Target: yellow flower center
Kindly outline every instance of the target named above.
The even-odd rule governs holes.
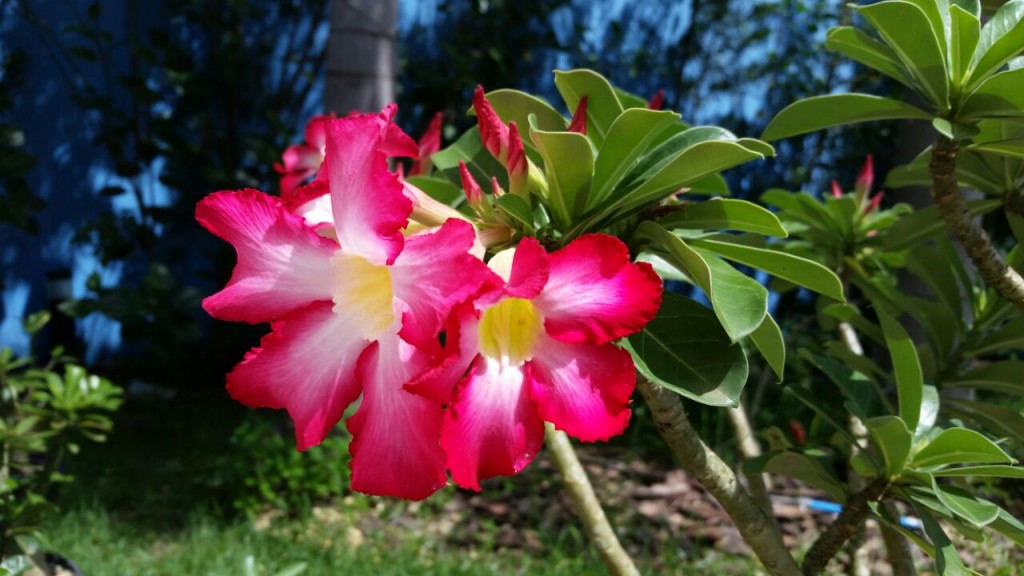
[[[541,315],[530,301],[522,298],[506,298],[499,303],[485,310],[478,329],[480,350],[485,356],[512,364],[517,364],[532,358],[534,345],[543,325],[543,319]]]
[[[361,257],[339,252],[331,259],[334,270],[333,312],[340,314],[344,313],[354,315],[358,329],[367,340],[375,340],[387,329],[394,324],[396,317],[393,306],[393,289],[391,273],[388,267],[373,264]]]

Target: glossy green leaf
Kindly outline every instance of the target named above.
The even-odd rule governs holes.
[[[872,439],[874,446],[882,453],[885,465],[886,474],[892,479],[897,478],[905,468],[912,444],[912,435],[906,424],[901,418],[894,416],[883,416],[872,418],[864,422]]]
[[[592,70],[578,69],[569,71],[555,71],[554,83],[566,104],[570,112],[575,112],[582,97],[588,96],[587,115],[587,135],[599,149],[608,135],[614,122],[624,110],[614,90],[605,78]]]
[[[944,381],[945,385],[963,388],[975,388],[1020,396],[1024,396],[1024,360],[1002,360],[955,376]]]
[[[799,353],[801,357],[807,360],[826,375],[838,388],[842,395],[847,401],[845,405],[851,414],[864,421],[878,413],[880,408],[880,402],[873,383],[865,374],[831,358],[811,353],[805,349],[801,349]]]
[[[960,185],[993,195],[1002,195],[1004,188],[1003,183],[992,171],[981,154],[968,148],[963,148],[958,157],[956,174]],[[930,147],[920,154],[909,164],[895,168],[888,173],[884,185],[889,188],[899,188],[909,186],[931,186],[932,182],[929,170]]]
[[[648,148],[657,136],[670,125],[678,121],[680,116],[673,112],[654,111],[643,108],[631,108],[622,113],[611,125],[608,136],[602,145],[595,161],[592,192],[587,204],[588,208],[597,205],[609,196],[615,186],[633,167],[638,159]]]
[[[1013,139],[1000,141],[979,143],[971,145],[969,148],[976,151],[985,152],[1007,157],[1012,158],[1024,159],[1024,139]]]
[[[780,189],[770,189],[761,196],[761,201],[766,204],[777,207],[785,217],[797,220],[816,230],[830,231],[839,229],[839,225],[821,202],[805,192],[792,192]]]
[[[912,457],[911,465],[916,468],[921,468],[957,464],[980,463],[996,463],[1007,464],[1013,462],[1012,458],[994,443],[978,432],[964,428],[951,428],[943,431]]]
[[[747,361],[740,346],[732,343],[712,311],[696,302],[672,292],[665,292],[657,316],[640,331],[622,342],[633,355],[639,371],[653,382],[698,402],[714,406],[735,406],[746,382],[748,373]]]
[[[948,468],[932,472],[933,476],[940,477],[994,477],[1024,479],[1024,467],[1020,466],[996,465],[990,465],[986,466],[969,466],[957,468]]]
[[[532,115],[536,117],[536,126],[542,131],[565,131],[568,125],[568,120],[547,102],[530,94],[516,90],[508,89],[502,89],[489,92],[485,95],[497,114],[507,125],[511,120],[515,122],[522,133],[530,126],[529,117]],[[469,112],[474,113],[472,107]]]
[[[613,88],[618,98],[624,109],[637,108],[646,109],[648,102],[639,96],[613,86]]]
[[[987,525],[996,519],[999,513],[999,507],[991,502],[979,499],[968,492],[957,487],[940,484],[933,479],[933,491],[940,501],[956,515],[979,527]]]
[[[548,132],[541,130],[535,125],[530,126],[530,136],[543,160],[549,188],[548,199],[556,219],[564,226],[570,225],[584,210],[589,192],[594,169],[594,156],[590,143],[585,136],[574,132]]]
[[[444,175],[448,180],[461,189],[462,185],[458,165],[460,160],[465,162],[468,168],[478,182],[489,182],[492,174],[499,178],[499,182],[507,189],[507,172],[503,165],[488,152],[481,142],[478,127],[474,126],[448,147],[432,155],[431,159],[436,169]]]
[[[457,187],[449,180],[445,178],[421,176],[408,176],[405,180],[420,189],[432,198],[444,204],[451,206],[457,206],[465,200],[465,193],[461,187]]]
[[[1004,509],[1000,508],[998,518],[989,525],[991,529],[995,530],[1014,541],[1020,546],[1024,546],[1024,524]]]
[[[917,426],[914,432],[914,437],[919,438],[924,436],[931,432],[934,427],[937,420],[941,404],[938,390],[935,386],[926,385],[923,389],[921,415]]]
[[[1003,5],[988,21],[981,31],[975,54],[971,65],[969,88],[973,87],[997,71],[1008,61],[1024,49],[1024,3],[1020,0],[1013,0]]]
[[[829,425],[850,444],[858,444],[862,441],[857,439],[850,433],[846,424],[842,424],[826,409],[827,404],[821,402],[821,399],[811,395],[808,391],[797,386],[785,386],[784,391],[790,394],[818,416],[823,421]]]
[[[701,202],[686,204],[658,221],[665,227],[672,229],[715,230],[728,229],[786,238],[787,234],[778,218],[773,213],[758,205],[744,200],[730,199],[713,199]]]
[[[697,180],[688,185],[689,190],[688,194],[695,195],[728,196],[731,194],[727,181],[721,174],[713,174]]]
[[[971,348],[968,354],[974,356],[985,355],[1015,348],[1024,348],[1024,316],[1018,316],[1018,317],[1006,323],[996,331],[988,335]]]
[[[901,101],[872,95],[851,93],[820,96],[803,99],[788,106],[773,118],[761,136],[762,140],[771,141],[816,131],[835,126],[868,121],[899,119],[914,119],[931,120],[932,114]]]
[[[824,491],[837,501],[841,503],[845,503],[847,496],[844,486],[837,476],[834,471],[828,469],[818,460],[802,453],[786,451],[776,454],[767,461],[763,469],[765,473],[777,474],[799,480],[813,487]]]
[[[624,195],[623,204],[628,208],[649,204],[677,191],[705,177],[750,161],[765,158],[762,153],[754,150],[747,139],[741,139],[734,142],[724,141],[706,141],[697,143],[683,150],[646,178],[637,186]]]
[[[1024,68],[1015,70],[1009,70],[995,74],[984,81],[962,101],[957,114],[957,119],[961,121],[972,120],[983,118],[1024,118],[1024,90],[1020,90],[1024,83]]]
[[[837,303],[828,305],[821,309],[822,313],[833,317],[843,322],[848,323],[861,334],[880,344],[884,344],[884,338],[880,329],[877,325],[866,319],[854,305],[850,304],[841,304]]]
[[[494,205],[500,212],[511,220],[519,221],[527,230],[533,230],[535,227],[534,217],[528,201],[519,196],[509,194],[505,194],[494,200]]]
[[[770,314],[766,314],[761,325],[749,335],[751,340],[776,375],[779,382],[783,381],[786,355],[785,342],[781,330]]]
[[[925,208],[917,210],[911,214],[904,216],[886,231],[882,239],[882,245],[887,250],[896,251],[919,245],[922,241],[932,236],[943,233],[947,230],[945,223],[941,218],[936,205],[931,205]],[[968,208],[972,215],[979,216],[994,211],[1002,205],[1002,200],[974,200],[968,202]]]
[[[982,15],[982,8],[980,0],[947,0],[950,6],[956,6],[974,16],[980,19]]]
[[[816,262],[779,251],[748,246],[730,241],[724,236],[719,236],[717,240],[701,239],[692,241],[691,245],[706,249],[731,260],[765,271],[772,275],[840,301],[845,301],[841,282],[834,272]]]
[[[893,365],[897,387],[898,407],[898,414],[907,425],[908,429],[916,429],[920,415],[924,383],[919,359],[913,342],[899,323],[880,308],[877,312]]]
[[[934,547],[933,555],[935,559],[936,569],[939,576],[963,576],[967,574],[966,569],[952,542],[932,514],[919,505],[915,507],[923,525],[926,534]]]
[[[974,14],[956,5],[951,5],[950,10],[951,36],[950,55],[952,77],[955,85],[959,86],[967,83],[967,77],[979,40],[981,32],[981,24],[979,18]]]
[[[948,105],[949,83],[946,68],[944,31],[935,32],[943,25],[932,20],[920,6],[899,0],[892,0],[855,8],[878,32],[882,38],[893,50],[919,86],[920,94],[924,100],[931,103],[941,110],[945,110]]]
[[[757,282],[741,273],[711,254],[702,254],[659,225],[652,222],[642,222],[638,227],[638,234],[654,241],[666,251],[666,258],[684,273],[709,296],[715,313],[733,343],[746,336],[761,325],[767,310],[767,290]]]
[[[1024,442],[1024,417],[1016,410],[982,401],[977,401],[955,398],[945,398],[944,407],[952,416],[973,420],[995,436],[1012,438],[1019,442]]]
[[[906,86],[913,88],[913,80],[908,77],[895,52],[887,45],[858,29],[850,26],[842,26],[828,30],[825,47],[839,52],[850,58],[884,74]]]

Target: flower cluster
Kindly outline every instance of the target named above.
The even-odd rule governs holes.
[[[306,144],[290,147],[277,167],[282,176],[280,197],[253,190],[215,192],[197,204],[196,218],[206,229],[233,245],[238,260],[227,286],[203,301],[204,310],[222,320],[271,324],[270,333],[226,376],[229,395],[248,406],[286,409],[294,422],[297,446],[302,451],[321,442],[358,398],[358,408],[345,424],[352,435],[352,489],[367,493],[413,499],[427,498],[451,479],[460,486],[477,489],[484,478],[518,473],[540,451],[545,421],[584,441],[603,440],[624,431],[635,379],[632,358],[613,342],[638,330],[655,315],[661,301],[661,281],[648,264],[631,262],[626,245],[612,236],[591,233],[549,253],[538,240],[515,231],[493,216],[488,222],[437,202],[389,167],[389,158],[414,158],[414,173],[430,172],[429,157],[440,145],[440,118],[418,144],[392,122],[397,109],[391,105],[378,114],[316,117],[307,127]],[[482,97],[477,101],[483,142],[514,175],[514,193],[523,193],[530,164],[514,126],[509,131]],[[470,204],[481,207],[483,194],[467,188]]]

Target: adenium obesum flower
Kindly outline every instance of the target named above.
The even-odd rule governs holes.
[[[323,161],[324,156],[325,138],[324,126],[335,118],[333,114],[314,116],[307,124],[305,131],[305,143],[289,146],[282,155],[282,162],[273,164],[275,171],[282,175],[280,179],[280,186],[282,195],[288,194],[297,188],[306,180],[316,175]]]
[[[454,482],[479,491],[481,479],[518,473],[534,459],[543,441],[544,420],[582,441],[605,440],[624,431],[631,413],[628,405],[636,382],[632,357],[612,342],[640,330],[655,314],[660,304],[663,283],[648,263],[630,263],[627,246],[614,237],[592,233],[549,255],[533,238],[524,238],[517,247],[495,255],[488,264],[503,281],[471,302],[455,308],[447,333],[447,357],[430,373],[409,388],[449,402],[440,438]],[[449,401],[447,397],[452,376],[462,377]]]
[[[584,96],[580,99],[575,111],[568,127],[566,131],[579,133],[585,135],[587,126],[587,113],[588,97]]]
[[[859,205],[861,205],[861,213],[865,215],[870,214],[879,208],[885,192],[881,191],[870,197],[870,191],[873,184],[873,174],[874,172],[872,155],[868,155],[864,164],[858,174],[855,184],[854,195]],[[841,187],[837,181],[833,180],[831,184],[831,195],[836,198],[842,197],[844,193]]]
[[[417,157],[409,172],[409,176],[424,175],[429,175],[433,167],[430,156],[439,151],[441,146],[441,132],[443,116],[441,112],[437,112],[432,119],[423,135],[417,143],[418,149]]]
[[[481,261],[468,253],[476,235],[470,223],[451,219],[432,232],[406,237],[401,232],[413,207],[397,175],[389,171],[386,158],[404,145],[391,120],[395,110],[389,107],[381,114],[354,115],[324,123],[325,161],[321,171],[330,201],[332,235],[318,234],[301,216],[289,210],[286,200],[253,190],[215,192],[198,204],[196,219],[211,232],[233,244],[239,258],[227,287],[204,300],[203,307],[215,318],[253,323],[272,322],[271,331],[226,378],[230,396],[251,407],[285,408],[294,421],[297,445],[301,451],[321,442],[361,394],[359,410],[346,423],[352,435],[352,489],[367,493],[421,500],[446,484],[445,458],[438,441],[443,414],[440,403],[406,390],[403,385],[428,368],[439,352],[438,335],[452,309],[477,291],[491,275]]]
[[[651,110],[661,110],[664,102],[665,94],[664,89],[659,89],[651,99],[647,102],[647,108]]]

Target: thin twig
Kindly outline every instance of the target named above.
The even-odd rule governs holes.
[[[850,497],[836,519],[828,528],[814,543],[805,557],[802,567],[804,576],[815,576],[823,571],[829,562],[839,551],[848,540],[855,535],[870,512],[870,503],[881,499],[889,485],[889,480],[883,477],[879,477],[867,485],[864,489]]]
[[[558,431],[550,424],[545,424],[545,444],[551,452],[563,479],[565,486],[576,512],[582,523],[586,534],[612,576],[639,576],[639,572],[630,556],[623,548],[609,522],[602,506],[597,498],[589,479],[576,454],[568,437],[564,432]]]

